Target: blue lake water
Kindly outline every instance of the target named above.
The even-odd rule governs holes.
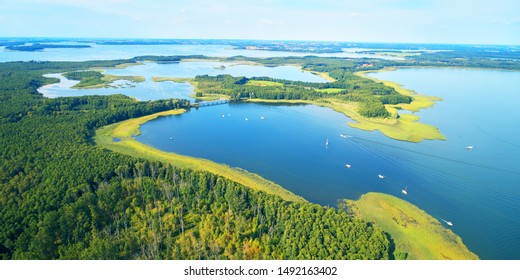
[[[76,61],[99,60],[128,59],[138,56],[149,55],[202,55],[218,57],[228,57],[241,55],[251,57],[274,57],[297,56],[309,56],[359,58],[399,59],[403,58],[380,55],[357,53],[367,49],[350,48],[340,53],[315,53],[295,52],[273,51],[238,49],[233,49],[233,46],[227,45],[100,45],[93,43],[80,43],[83,45],[90,45],[92,48],[77,48],[47,49],[35,52],[15,51],[6,50],[5,47],[0,47],[0,62],[13,61],[27,61],[31,60],[42,61]],[[64,44],[74,44],[74,42],[61,42]]]
[[[460,236],[469,248],[484,259],[520,259],[520,139],[520,127],[516,123],[520,118],[520,72],[452,69],[401,69],[397,71],[372,74],[376,78],[395,81],[418,92],[444,98],[433,107],[420,112],[421,121],[438,127],[446,137],[447,141],[427,141],[420,143],[409,143],[390,139],[378,132],[367,132],[351,128],[345,124],[351,120],[327,108],[313,106],[242,104],[231,104],[200,108],[179,116],[164,117],[143,125],[138,140],[163,150],[203,158],[243,168],[275,182],[312,202],[333,206],[342,198],[356,199],[365,192],[382,192],[398,196],[415,204],[436,218],[452,221],[454,225],[451,229]],[[408,185],[408,195],[402,195],[401,190]],[[474,150],[466,150],[465,146],[474,146]],[[340,134],[349,135],[345,139]],[[328,138],[329,146],[324,145]]]
[[[89,95],[97,95],[124,94],[135,98],[139,100],[152,100],[172,98],[182,98],[194,100],[188,96],[193,93],[193,87],[188,83],[164,82],[154,82],[151,77],[173,77],[192,78],[198,75],[210,75],[229,74],[235,76],[258,77],[264,76],[282,79],[309,82],[327,82],[323,78],[312,73],[303,71],[297,67],[293,66],[287,66],[269,67],[258,65],[249,65],[208,61],[198,61],[194,62],[184,62],[169,64],[146,63],[141,65],[131,66],[124,69],[106,69],[104,73],[121,76],[144,76],[146,81],[138,83],[133,83],[126,81],[120,81],[114,84],[114,87],[106,88],[78,89],[70,88],[78,82],[76,81],[71,81],[58,74],[45,75],[48,77],[55,77],[60,79],[60,83],[47,85],[39,89],[39,92],[48,97],[76,96]]]

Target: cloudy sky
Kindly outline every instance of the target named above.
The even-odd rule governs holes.
[[[269,0],[53,0],[0,0],[0,37],[84,37],[107,38],[193,38],[299,40],[378,42],[453,43],[488,44],[511,44],[520,45],[520,0],[496,0],[492,1],[468,0]]]

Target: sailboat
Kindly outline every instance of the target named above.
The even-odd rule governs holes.
[[[402,191],[403,194],[405,195],[409,194],[407,192],[407,185]]]

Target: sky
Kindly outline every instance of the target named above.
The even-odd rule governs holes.
[[[478,44],[520,45],[520,1],[516,0],[349,0],[133,0],[0,0],[0,37],[50,37],[105,38],[236,39],[336,41]]]

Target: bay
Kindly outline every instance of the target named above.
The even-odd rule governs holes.
[[[350,120],[343,115],[326,108],[314,106],[291,105],[231,104],[195,109],[185,114],[157,119],[142,126],[139,141],[163,150],[191,156],[200,157],[246,169],[277,183],[312,202],[334,206],[340,198],[356,199],[363,193],[375,191],[395,195],[411,202],[441,221],[446,219],[454,224],[450,229],[463,238],[464,243],[483,259],[520,259],[520,164],[520,146],[517,141],[520,131],[515,123],[520,117],[520,92],[520,73],[507,71],[425,68],[419,69],[408,69],[372,74],[376,78],[398,82],[423,94],[438,96],[444,98],[433,107],[420,112],[421,121],[438,127],[447,137],[447,141],[427,141],[419,143],[409,143],[390,139],[378,132],[369,132],[353,129],[346,125]],[[408,196],[401,192],[407,186]],[[473,145],[472,151],[465,148]]]

